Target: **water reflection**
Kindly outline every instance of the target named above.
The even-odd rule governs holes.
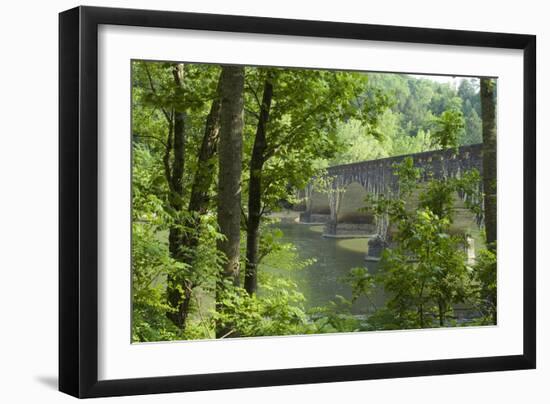
[[[293,223],[280,223],[276,225],[284,234],[281,242],[292,243],[296,246],[300,259],[316,259],[315,263],[299,271],[285,272],[285,276],[290,276],[298,285],[299,289],[307,299],[306,308],[326,305],[338,295],[351,299],[351,288],[343,282],[342,278],[346,276],[351,268],[366,266],[372,274],[378,270],[378,263],[372,262],[365,262],[364,258],[367,247],[368,238],[340,239],[322,237],[322,226]],[[352,307],[352,312],[356,314],[363,314],[373,308],[366,298],[358,300]],[[383,305],[383,295],[379,290],[375,295],[373,300],[376,305]],[[277,270],[265,268],[265,270],[272,271]]]

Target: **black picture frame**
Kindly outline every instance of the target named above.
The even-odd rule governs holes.
[[[536,163],[536,132],[536,36],[527,35],[327,22],[159,11],[87,7],[78,7],[59,14],[59,287],[59,387],[61,391],[80,398],[283,385],[495,371],[535,368],[536,364]],[[98,28],[100,24],[318,37],[515,49],[523,50],[524,69],[523,110],[524,229],[523,240],[524,257],[523,268],[523,351],[521,355],[324,367],[304,368],[98,381],[98,143],[97,139],[98,123]]]

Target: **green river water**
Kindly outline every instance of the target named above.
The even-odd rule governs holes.
[[[358,238],[342,239],[322,237],[323,226],[294,223],[280,223],[276,225],[284,234],[282,242],[294,244],[301,259],[315,259],[315,263],[303,269],[290,272],[285,271],[284,276],[288,276],[297,283],[300,292],[304,294],[306,300],[305,307],[309,308],[326,305],[338,295],[351,299],[351,288],[343,282],[342,278],[346,276],[351,268],[366,266],[371,273],[376,273],[378,266],[378,262],[365,262],[364,258],[367,247],[368,238]],[[381,291],[376,291],[370,303],[365,297],[358,300],[353,304],[352,310],[353,314],[364,314],[373,308],[372,304],[381,305],[385,302]],[[272,272],[277,269],[268,269]]]

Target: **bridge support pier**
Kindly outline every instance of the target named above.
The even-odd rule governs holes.
[[[338,226],[337,220],[333,220],[332,218],[325,224],[324,233],[324,234],[329,235],[337,235],[337,224]]]
[[[300,213],[299,219],[300,223],[311,223],[311,211],[306,210],[306,211]]]
[[[330,216],[328,221],[325,226],[325,234],[330,235],[337,235],[338,217],[338,213],[340,209],[341,202],[345,191],[345,187],[342,184],[341,178],[337,177],[333,177],[332,182],[329,189],[327,193],[330,211]]]
[[[383,252],[390,244],[386,241],[379,235],[375,236],[377,237],[371,238],[368,242],[368,249],[365,258],[366,261],[379,261]]]

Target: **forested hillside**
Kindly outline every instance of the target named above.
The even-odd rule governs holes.
[[[437,118],[446,110],[458,110],[463,114],[464,126],[458,133],[459,145],[482,143],[481,110],[479,91],[479,79],[469,78],[460,78],[444,83],[431,80],[426,75],[421,78],[408,75],[375,73],[369,73],[364,99],[371,100],[382,95],[388,99],[388,107],[384,109],[380,115],[374,133],[378,136],[363,136],[369,130],[355,120],[343,121],[339,127],[340,138],[347,146],[326,164],[334,165],[432,150],[436,145],[430,135],[437,123]]]

